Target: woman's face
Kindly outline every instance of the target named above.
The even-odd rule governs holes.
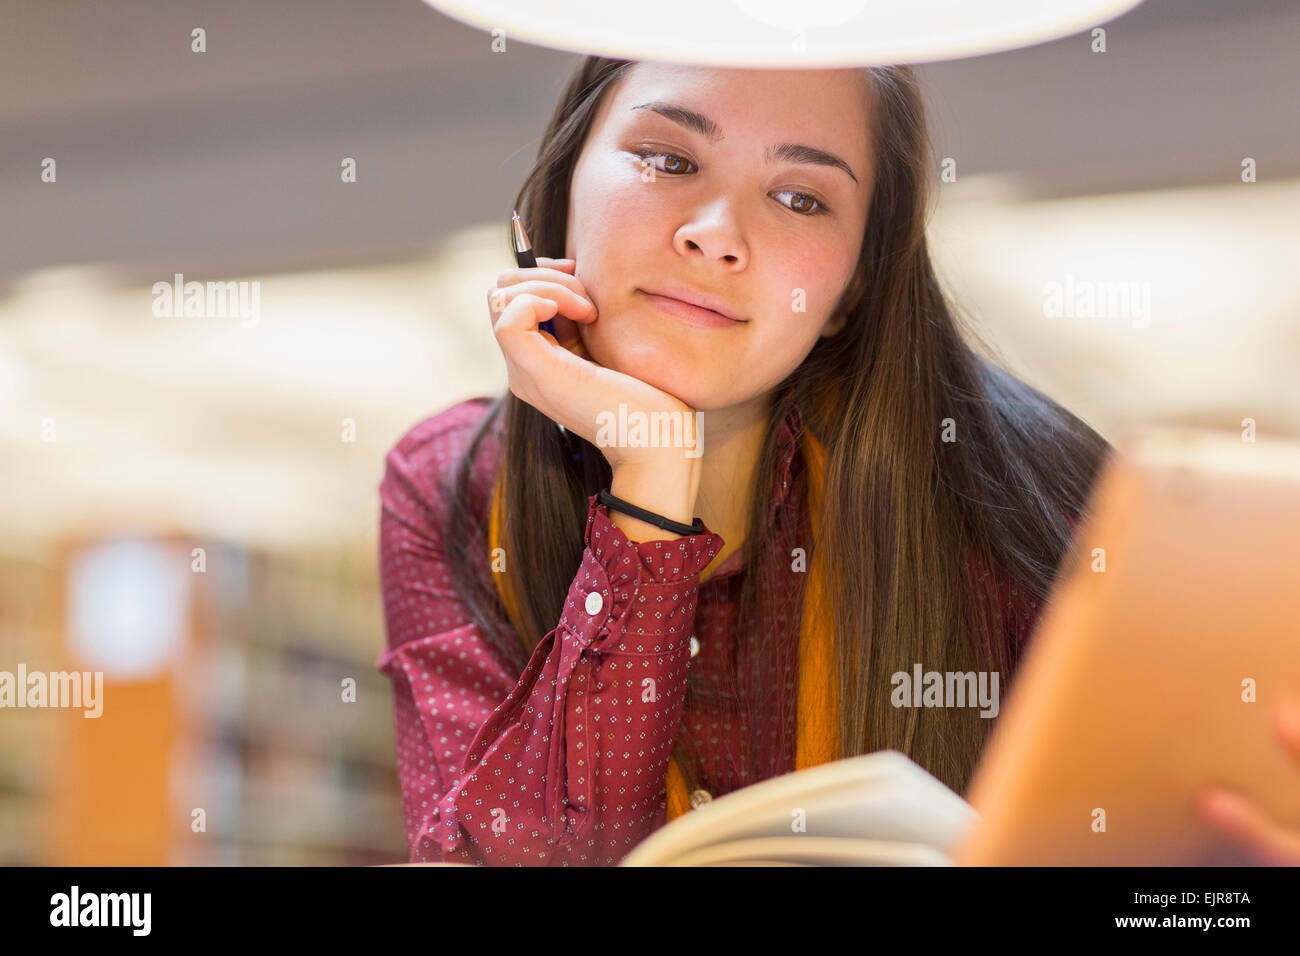
[[[662,389],[699,410],[716,410],[745,403],[772,390],[805,358],[820,336],[836,333],[844,319],[834,311],[858,260],[873,179],[865,81],[859,70],[736,70],[638,63],[606,93],[573,174],[565,256],[576,260],[576,274],[599,309],[596,324],[580,327],[586,348],[596,361]],[[709,296],[740,320],[708,327],[670,313],[674,303],[654,296],[664,292]],[[700,129],[700,118],[711,125],[712,137]]]

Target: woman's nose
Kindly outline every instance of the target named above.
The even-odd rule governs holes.
[[[733,217],[724,211],[719,210],[701,216],[679,229],[677,236],[679,251],[686,255],[702,255],[709,259],[716,260],[733,269],[743,268],[747,261],[747,251],[746,244]]]

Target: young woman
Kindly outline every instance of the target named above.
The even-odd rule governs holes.
[[[961,793],[993,721],[976,706],[925,707],[899,700],[893,674],[935,671],[998,675],[1004,693],[1109,446],[1087,425],[971,348],[934,274],[924,236],[933,168],[917,82],[908,67],[795,71],[710,70],[591,57],[569,82],[516,204],[539,256],[537,268],[506,270],[489,294],[489,315],[509,373],[510,395],[462,403],[412,428],[389,454],[382,486],[381,555],[388,644],[378,666],[394,680],[398,756],[410,860],[549,865],[614,864],[660,825],[702,801],[807,765],[894,747]],[[695,450],[601,436],[602,416],[701,413],[702,434]],[[701,532],[678,534],[601,503],[600,491]]]

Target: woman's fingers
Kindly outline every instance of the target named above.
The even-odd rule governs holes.
[[[563,316],[557,315],[551,322],[557,344],[566,349],[571,349],[575,341],[580,341],[577,323]]]
[[[597,441],[599,416],[613,403],[624,401],[631,407],[669,410],[686,414],[692,412],[682,401],[637,379],[605,367],[592,359],[582,339],[582,325],[597,321],[597,308],[576,278],[574,261],[542,258],[536,268],[506,270],[488,294],[494,334],[506,363],[510,393],[566,428],[592,442]],[[612,465],[626,455],[604,453]],[[555,333],[542,332],[540,325],[549,322]]]
[[[498,286],[504,287],[531,280],[543,279],[565,286],[577,294],[585,296],[586,292],[580,280],[574,275],[575,263],[571,260],[556,260],[540,257],[535,267],[515,267],[504,270],[499,274],[497,282]]]
[[[507,361],[511,391],[518,397],[541,410],[558,423],[585,436],[592,430],[587,426],[607,401],[608,382],[603,388],[599,376],[612,374],[571,349],[552,347],[547,336],[530,334],[538,321],[545,321],[550,310],[546,306],[550,301],[524,294],[512,302],[497,327],[497,340]],[[536,309],[534,317],[522,316],[523,312]]]
[[[556,332],[557,344],[583,359],[592,360],[583,343],[576,323],[566,317],[557,315],[551,323]],[[538,266],[544,265],[574,275],[576,260],[570,258],[556,259],[546,257],[537,257]],[[579,290],[584,297],[591,299],[579,282]]]
[[[1300,866],[1300,833],[1283,827],[1273,821],[1252,802],[1240,795],[1221,790],[1210,790],[1201,795],[1198,807],[1201,817],[1223,832],[1256,857],[1269,865],[1282,866]]]
[[[522,281],[503,286],[498,286],[488,290],[489,309],[494,328],[512,300],[521,295],[529,294],[551,299],[556,303],[558,314],[575,322],[593,322],[598,316],[596,306],[584,295],[556,282],[537,279]],[[522,270],[527,273],[533,270]]]
[[[1202,818],[1230,837],[1258,858],[1272,865],[1300,866],[1300,830],[1283,827],[1272,820],[1253,802],[1243,795],[1222,789],[1205,790],[1199,795],[1197,809]],[[1273,728],[1278,739],[1296,762],[1300,764],[1300,701],[1295,698],[1283,698],[1275,710]]]
[[[1279,701],[1275,714],[1275,728],[1278,738],[1296,763],[1300,766],[1300,698],[1288,697]]]
[[[560,350],[553,349],[551,337],[545,334],[533,335],[540,323],[549,320],[562,324],[565,320],[556,312],[556,302],[548,297],[526,292],[513,297],[495,324],[494,333],[508,360],[513,361],[526,376],[535,380],[534,387],[539,389],[557,379],[572,385],[574,374],[585,374],[584,366],[592,365],[574,352],[570,343]]]

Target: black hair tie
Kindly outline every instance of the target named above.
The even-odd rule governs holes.
[[[609,508],[618,511],[665,530],[681,535],[701,534],[704,530],[703,520],[696,516],[692,525],[680,523],[659,514],[641,508],[612,495],[607,487],[599,492],[598,501]]]

